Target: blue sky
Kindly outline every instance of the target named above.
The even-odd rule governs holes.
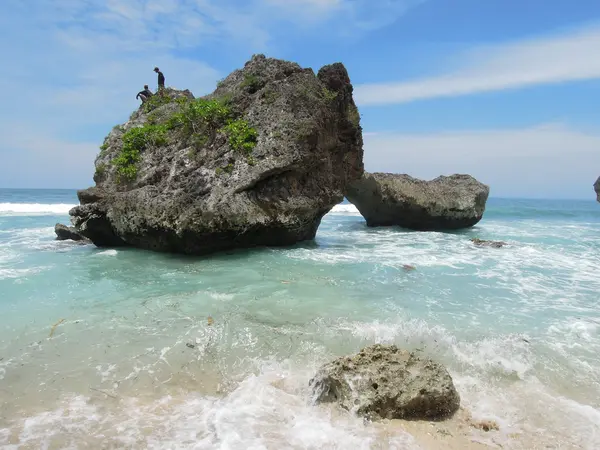
[[[0,110],[0,187],[49,187],[82,188],[92,184],[93,162],[99,145],[112,126],[125,120],[138,104],[134,97],[144,84],[156,85],[153,66],[160,65],[170,86],[191,89],[197,96],[210,92],[218,80],[240,66],[254,53],[292,60],[317,71],[322,65],[341,60],[350,72],[365,134],[365,164],[368,171],[392,171],[429,179],[442,174],[469,173],[491,186],[491,196],[502,197],[594,198],[592,184],[600,174],[600,3],[596,0],[484,0],[4,0],[0,20],[0,52],[3,56],[3,106]]]

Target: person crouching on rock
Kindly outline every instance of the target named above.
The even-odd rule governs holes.
[[[144,90],[139,92],[136,96],[136,99],[139,99],[138,98],[144,103],[154,94],[149,90],[148,85],[144,85]]]
[[[164,89],[165,85],[165,78],[163,74],[159,69],[158,67],[155,67],[154,70],[158,75],[158,89],[160,90]]]

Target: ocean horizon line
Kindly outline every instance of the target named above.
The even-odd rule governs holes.
[[[544,201],[582,201],[594,203],[596,200],[593,196],[587,197],[546,197],[524,196],[496,196],[490,195],[489,200],[514,200],[537,201],[541,200]],[[48,187],[44,188],[36,187],[29,188],[21,187],[0,187],[0,191],[54,191],[71,192],[81,190],[87,188],[52,188]],[[348,202],[345,197],[343,202]]]

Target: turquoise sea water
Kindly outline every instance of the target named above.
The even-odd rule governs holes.
[[[98,249],[93,246],[54,240],[53,225],[68,222],[68,209],[77,202],[74,191],[32,190],[0,190],[0,444],[9,448],[306,448],[420,448],[409,432],[384,433],[352,416],[313,405],[307,382],[320,364],[375,342],[394,343],[444,362],[455,380],[464,407],[476,420],[496,420],[501,431],[490,433],[467,429],[470,438],[508,448],[600,448],[600,205],[592,201],[489,200],[484,219],[474,229],[453,233],[417,233],[395,228],[368,229],[352,205],[339,205],[324,218],[315,241],[284,249],[258,249],[198,258],[159,254],[131,249]],[[477,248],[468,240],[472,237],[508,241],[503,249]],[[403,269],[405,263],[417,267],[413,272]]]

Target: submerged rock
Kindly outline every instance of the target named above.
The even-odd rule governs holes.
[[[55,226],[55,232],[57,240],[63,240],[84,241],[88,240],[78,232],[75,227],[71,227],[58,223]]]
[[[470,238],[471,242],[475,245],[479,247],[484,247],[501,248],[507,245],[507,243],[502,241],[483,240],[478,238]]]
[[[597,196],[597,201],[600,202],[600,177],[599,177],[594,184],[594,189]]]
[[[370,418],[405,419],[420,419],[435,420],[449,417],[457,411],[460,405],[460,398],[446,369],[440,364],[400,349],[395,346],[386,346],[377,344],[363,349],[358,354],[337,359],[323,366],[310,382],[317,402],[336,402],[345,409]]]
[[[96,160],[95,187],[79,192],[80,205],[71,210],[73,221],[79,231],[99,246],[134,246],[152,250],[198,254],[243,247],[290,245],[302,240],[313,239],[322,218],[332,207],[342,201],[347,184],[363,176],[362,137],[358,111],[352,98],[353,88],[344,65],[338,63],[323,67],[317,74],[294,63],[255,55],[241,70],[237,70],[220,82],[214,94],[195,100],[190,92],[167,89],[139,108],[124,125],[115,127],[107,137]]]
[[[349,186],[346,192],[346,196],[350,202],[354,204],[366,220],[368,226],[390,226],[395,225],[414,230],[448,230],[472,227],[482,219],[490,188],[468,175],[441,176],[431,181],[420,180],[404,174],[376,173],[365,173],[362,179],[356,181]]]

